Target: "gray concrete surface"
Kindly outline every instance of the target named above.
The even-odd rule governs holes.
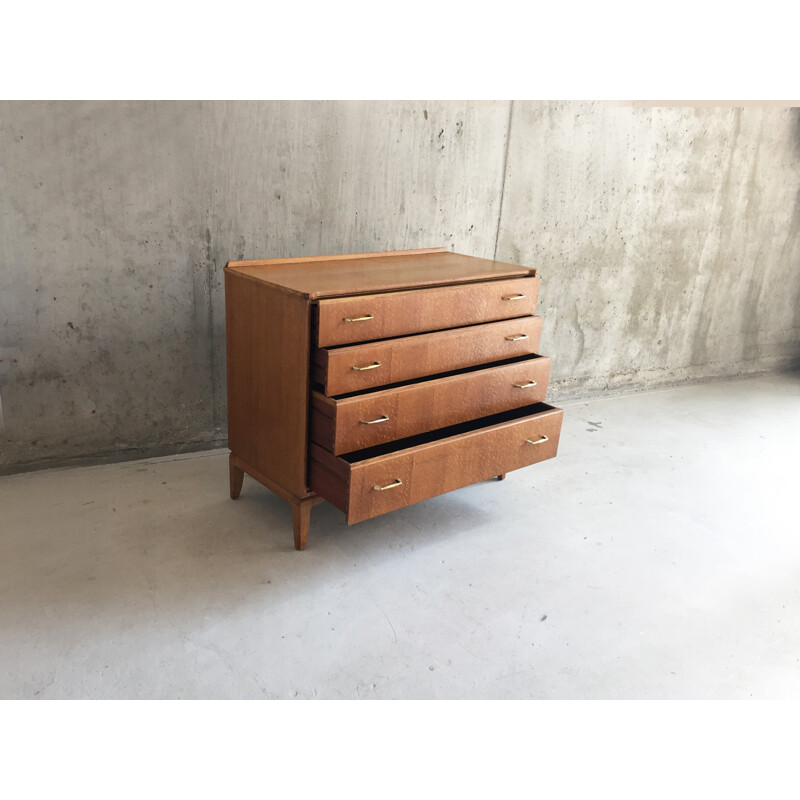
[[[143,452],[224,444],[226,438],[223,267],[227,260],[451,245],[479,256],[493,255],[502,185],[509,102],[423,102],[0,102],[0,367],[0,467],[102,455],[117,457]]]
[[[293,551],[289,506],[248,478],[237,502],[228,499],[224,452],[76,469],[43,471],[0,478],[0,698],[800,698],[800,554],[796,502],[796,444],[800,436],[800,377],[775,375],[567,404],[560,454],[557,459],[348,528],[341,513],[326,503],[314,509],[308,550]]]
[[[543,351],[554,357],[553,398],[797,366],[800,353],[799,185],[800,171],[800,109],[645,109],[590,103],[417,102],[0,102],[0,455],[0,472],[83,457],[117,458],[221,446],[226,440],[222,269],[226,260],[446,245],[460,251],[542,268]]]
[[[514,103],[497,253],[501,260],[539,265],[543,275],[540,309],[544,318],[543,345],[553,354],[552,397],[585,395],[616,388],[628,389],[800,366],[800,108],[632,108],[600,103]]]

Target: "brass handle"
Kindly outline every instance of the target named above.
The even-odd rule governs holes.
[[[381,362],[376,361],[372,364],[365,366],[361,367],[357,366],[352,366],[352,370],[361,371],[369,370],[377,368],[381,366]]]
[[[527,438],[526,443],[534,445],[542,443],[548,441],[548,437],[546,435],[542,435],[540,439],[533,441],[528,439]]]
[[[379,418],[372,420],[364,421],[366,420],[359,420],[360,424],[370,425],[379,423],[390,420],[389,419],[388,415],[384,415]]]
[[[385,486],[374,485],[373,490],[379,491],[383,491],[388,489],[395,488],[402,485],[402,480],[398,478],[392,483]]]
[[[343,318],[343,322],[350,322],[365,321],[373,319],[375,317],[370,314],[364,316],[352,318]]]
[[[501,297],[503,301],[517,300],[522,299],[526,297],[526,295],[522,294],[518,294],[514,295],[510,295]]]
[[[530,381],[524,384],[513,384],[513,388],[524,389],[533,387],[537,385],[535,381]]]
[[[511,336],[507,336],[506,335],[505,340],[511,342],[527,339],[529,335],[523,334],[519,334],[521,335]]]

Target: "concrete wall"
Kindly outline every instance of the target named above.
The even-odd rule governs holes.
[[[540,311],[544,317],[542,349],[553,354],[553,396],[579,395],[608,389],[635,388],[800,366],[800,109],[758,108],[637,108],[592,104],[514,103],[497,259],[540,266],[543,278]]]
[[[601,104],[425,102],[162,102],[0,103],[0,470],[98,456],[120,457],[222,445],[225,439],[224,327],[222,269],[226,260],[447,245],[464,252],[542,268],[543,351],[554,356],[554,398],[797,366],[800,353],[800,111],[789,109],[619,108]]]

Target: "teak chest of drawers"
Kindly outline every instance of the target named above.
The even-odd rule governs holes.
[[[544,460],[556,456],[563,412],[544,403],[551,361],[538,353],[542,318],[535,316],[539,285],[536,270],[453,253],[444,248],[341,256],[229,262],[225,268],[228,405],[231,498],[239,497],[245,472],[292,504],[295,548],[305,548],[311,506],[325,499],[346,513],[348,524],[358,522]]]

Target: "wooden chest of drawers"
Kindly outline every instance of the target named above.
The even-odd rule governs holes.
[[[542,318],[535,316],[540,281],[535,270],[436,249],[323,257],[230,262],[225,266],[230,486],[231,498],[239,497],[245,472],[292,504],[295,548],[305,548],[312,505],[325,499],[346,513],[348,523],[358,522],[556,456],[563,412],[544,403],[551,360],[538,354]]]

